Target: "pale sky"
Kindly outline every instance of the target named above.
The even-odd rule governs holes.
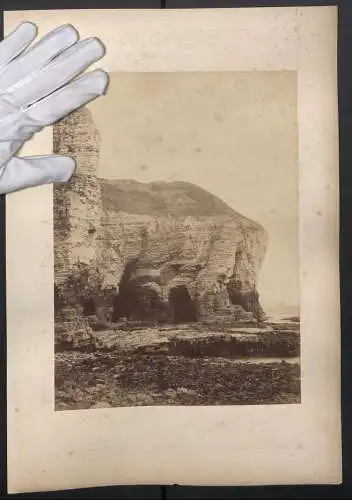
[[[268,250],[259,278],[258,288],[264,309],[299,305],[298,264],[298,140],[295,72],[252,72],[178,73],[130,73],[112,74],[107,95],[89,104],[102,138],[99,172],[100,177],[120,179],[128,178],[144,182],[160,180],[170,181],[175,180],[192,182],[220,197],[237,211],[263,225],[269,234]]]

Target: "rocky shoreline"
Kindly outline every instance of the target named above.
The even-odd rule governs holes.
[[[57,348],[55,356],[56,410],[65,410],[128,406],[179,405],[296,404],[300,403],[300,346],[299,321],[289,321],[259,325],[235,325],[223,327],[221,331],[214,325],[172,325],[161,327],[152,327],[124,325],[124,329],[95,331],[96,344],[74,349]]]

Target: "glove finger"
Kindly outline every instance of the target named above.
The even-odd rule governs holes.
[[[0,43],[0,70],[11,61],[11,60],[17,56],[31,44],[35,38],[37,34],[37,27],[33,23],[29,22],[23,22],[11,33]]]
[[[37,132],[43,127],[54,123],[74,110],[86,104],[92,100],[102,95],[106,90],[108,82],[108,74],[101,70],[97,70],[84,75],[68,85],[58,90],[44,99],[29,107],[22,112],[19,117],[15,115],[16,121],[12,120],[12,115],[10,120],[0,119],[0,167],[8,162],[11,156],[15,154],[22,145],[24,141],[30,139],[33,134]],[[4,102],[0,100],[0,107]]]
[[[0,194],[11,193],[25,188],[48,184],[55,182],[67,182],[71,177],[75,168],[75,162],[71,157],[48,155],[49,156],[25,157],[13,157],[4,168],[0,180]]]
[[[0,72],[0,93],[4,93],[7,90],[11,90],[13,86],[21,86],[27,83],[27,79],[39,69],[46,65],[50,61],[54,58],[77,42],[78,38],[78,34],[73,26],[66,24],[59,27],[47,34],[32,47],[24,53],[2,68]]]
[[[106,90],[108,83],[108,76],[106,72],[101,70],[95,70],[77,79],[72,83],[60,89],[27,109],[25,113],[30,121],[40,124],[41,126],[50,125],[77,109],[103,94]]]
[[[26,140],[8,140],[10,141],[3,140],[5,141],[0,141],[0,177],[1,175],[2,169],[4,165],[6,165],[9,160],[21,149],[25,141]]]
[[[47,96],[69,82],[75,77],[84,71],[90,65],[103,57],[105,50],[101,42],[95,38],[88,38],[76,44],[72,47],[62,53],[47,65],[34,74],[31,78],[27,80],[26,84],[14,89],[9,95],[12,102],[23,106],[30,105]]]

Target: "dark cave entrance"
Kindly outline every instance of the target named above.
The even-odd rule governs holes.
[[[169,296],[169,303],[173,311],[173,317],[174,323],[180,323],[197,322],[197,314],[196,307],[193,300],[192,300],[186,287],[184,286],[179,286],[171,289]]]
[[[59,312],[62,308],[64,305],[64,303],[61,297],[60,296],[59,290],[56,284],[54,284],[54,308],[55,314]]]
[[[159,296],[157,291],[141,280],[132,279],[137,265],[137,259],[133,259],[127,264],[125,268],[119,284],[119,292],[114,298],[112,317],[112,322],[117,322],[123,318],[127,320],[138,320],[161,323],[186,323],[198,321],[196,305],[190,296],[186,286],[181,285],[175,287],[170,290],[167,305]]]
[[[96,311],[96,307],[95,300],[93,299],[88,299],[84,301],[83,306],[83,315],[86,316],[91,316],[95,315]]]
[[[130,280],[132,275],[135,270],[137,259],[132,259],[126,266],[122,275],[119,285],[119,292],[115,295],[113,300],[112,317],[112,321],[116,322],[123,318],[130,319],[132,315],[135,304],[137,299],[133,285],[131,286]]]
[[[230,301],[232,305],[234,305],[241,306],[245,311],[246,309],[246,302],[245,297],[243,293],[237,289],[230,289],[229,291],[228,289]]]

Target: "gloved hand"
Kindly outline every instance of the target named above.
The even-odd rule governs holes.
[[[78,32],[70,25],[63,25],[46,35],[34,45],[29,47],[37,35],[37,28],[33,23],[25,22],[0,43],[0,194],[16,191],[27,187],[68,180],[72,175],[75,168],[75,161],[69,157],[51,155],[32,157],[20,157],[14,156],[26,141],[45,126],[50,125],[90,101],[103,94],[107,88],[108,76],[103,70],[96,70],[82,76],[75,78],[94,62],[100,59],[104,54],[104,47],[98,39],[91,37],[78,42]]]

